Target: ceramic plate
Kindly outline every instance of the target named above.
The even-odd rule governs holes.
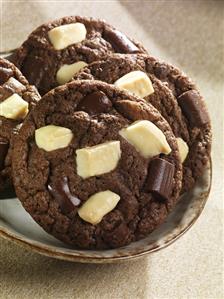
[[[139,241],[118,249],[93,251],[95,250],[80,250],[69,247],[48,234],[37,224],[33,220],[23,208],[17,198],[6,198],[12,196],[12,194],[4,193],[4,199],[0,199],[0,236],[19,244],[26,248],[47,256],[75,262],[94,263],[109,263],[127,260],[136,258],[152,252],[157,251],[171,244],[192,226],[201,213],[207,200],[210,191],[212,167],[210,162],[204,174],[197,183],[194,189],[190,192],[184,194],[173,211],[162,225],[145,239]]]

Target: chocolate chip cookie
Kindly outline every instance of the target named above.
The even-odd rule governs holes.
[[[0,58],[0,189],[1,191],[10,185],[11,181],[11,153],[13,141],[13,137],[16,133],[19,126],[28,113],[40,98],[40,97],[36,89],[32,86],[30,86],[28,82],[17,68],[13,64],[8,61],[4,59]]]
[[[179,155],[176,139],[168,123],[154,107],[134,95],[103,82],[83,80],[71,82],[56,88],[45,95],[26,119],[16,137],[13,153],[13,171],[14,183],[17,195],[25,208],[37,222],[49,233],[66,243],[82,248],[90,249],[95,248],[116,248],[145,237],[164,221],[177,202],[181,188],[182,176],[182,166]]]
[[[77,16],[71,16],[62,18],[42,25],[32,32],[28,38],[9,60],[16,64],[27,78],[30,83],[35,85],[42,95],[51,89],[66,82],[63,77],[63,72],[68,70],[69,74],[67,81],[71,80],[72,75],[86,65],[97,60],[101,57],[110,53],[146,53],[146,50],[138,42],[134,41],[102,20]]]
[[[110,84],[114,84],[120,88],[125,89],[140,96],[157,108],[162,115],[169,123],[177,139],[183,165],[183,188],[182,192],[187,191],[193,187],[197,179],[202,175],[210,156],[211,144],[211,128],[209,116],[203,99],[195,85],[189,78],[176,68],[168,64],[161,62],[154,58],[147,55],[123,55],[115,54],[102,61],[92,63],[73,78],[78,79],[92,79],[101,80]],[[148,77],[152,83],[148,82]]]

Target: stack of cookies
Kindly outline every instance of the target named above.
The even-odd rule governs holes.
[[[150,56],[142,45],[101,20],[76,16],[64,18],[42,25],[30,34],[27,40],[6,60],[0,58],[0,191],[13,185],[17,195],[23,206],[43,229],[65,243],[84,249],[106,249],[124,246],[147,236],[160,225],[174,208],[182,193],[190,191],[195,185],[198,178],[202,176],[210,158],[211,140],[211,128],[209,116],[203,99],[193,82],[177,68]]]

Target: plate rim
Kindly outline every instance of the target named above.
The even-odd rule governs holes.
[[[142,249],[137,252],[131,254],[127,254],[123,253],[118,256],[110,257],[103,256],[103,257],[96,256],[92,256],[87,254],[84,256],[79,256],[79,249],[77,249],[73,252],[63,252],[55,247],[51,245],[47,245],[43,243],[29,239],[25,237],[21,237],[15,233],[12,232],[6,228],[0,226],[0,236],[4,239],[8,240],[24,248],[48,257],[67,261],[85,263],[93,263],[97,264],[104,263],[113,263],[120,262],[137,259],[141,257],[158,251],[162,249],[167,247],[173,243],[186,233],[193,225],[197,220],[203,211],[210,194],[212,183],[212,159],[210,158],[207,166],[209,170],[209,184],[207,192],[202,192],[203,198],[202,204],[199,209],[198,213],[195,214],[194,218],[175,235],[171,238],[165,241],[164,243],[151,248]]]

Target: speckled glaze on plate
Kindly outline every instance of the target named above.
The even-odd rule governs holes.
[[[60,259],[74,262],[91,263],[112,263],[124,261],[137,258],[144,255],[157,251],[171,244],[186,232],[194,223],[202,212],[208,197],[211,185],[212,171],[211,160],[204,174],[197,183],[193,190],[183,195],[176,207],[163,224],[146,238],[137,242],[132,243],[127,246],[111,250],[101,250],[97,251],[91,250],[80,250],[69,247],[46,233],[40,226],[36,224],[26,211],[22,207],[18,199],[8,199],[0,200],[0,236],[16,243],[23,247],[47,256]]]

